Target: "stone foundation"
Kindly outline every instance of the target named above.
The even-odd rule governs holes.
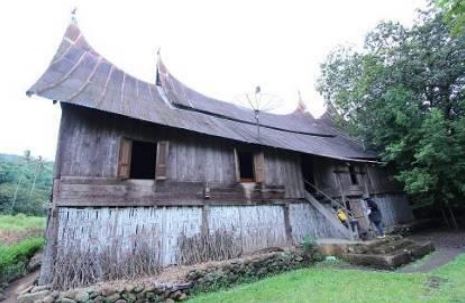
[[[182,277],[170,282],[160,282],[155,278],[148,278],[139,282],[127,281],[120,281],[92,286],[87,288],[73,289],[61,292],[52,290],[46,286],[35,287],[20,295],[17,303],[81,303],[102,302],[131,303],[154,302],[172,302],[185,300],[194,293],[215,290],[228,287],[242,282],[254,280],[282,272],[300,268],[310,265],[316,256],[311,252],[305,252],[299,249],[288,249],[290,250],[260,254],[238,259],[196,266],[185,272]]]

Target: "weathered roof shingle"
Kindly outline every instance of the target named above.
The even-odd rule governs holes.
[[[158,73],[160,86],[140,80],[128,74],[115,66],[90,47],[76,24],[72,23],[68,27],[58,50],[46,71],[34,85],[27,91],[27,95],[38,95],[49,99],[122,115],[132,118],[171,127],[188,130],[198,133],[225,138],[242,142],[267,146],[349,161],[362,161],[375,159],[376,155],[364,151],[360,145],[327,125],[307,114],[297,112],[287,115],[278,115],[267,113],[260,113],[260,136],[258,136],[253,111],[232,104],[207,97],[185,86],[168,72],[162,61],[158,65]]]

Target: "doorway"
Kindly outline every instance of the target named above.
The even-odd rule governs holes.
[[[307,192],[314,193],[315,189],[309,184],[311,184],[315,185],[314,178],[314,172],[313,157],[312,157],[308,155],[302,155],[301,158],[301,167],[302,175],[304,182],[304,187]]]

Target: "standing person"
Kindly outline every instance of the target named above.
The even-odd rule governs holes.
[[[366,203],[368,210],[368,215],[370,222],[372,222],[376,228],[376,229],[378,233],[378,238],[383,238],[385,237],[384,228],[383,230],[382,216],[381,212],[378,207],[374,200],[368,197],[364,199]]]
[[[360,228],[358,220],[355,218],[354,217],[349,200],[346,200],[345,205],[349,215],[350,215],[349,223],[352,231],[356,233],[358,236]]]

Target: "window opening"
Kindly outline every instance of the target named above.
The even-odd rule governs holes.
[[[349,171],[351,183],[353,185],[357,185],[358,183],[357,175],[355,171],[355,167],[351,165],[349,167]]]
[[[155,179],[156,152],[156,143],[147,142],[133,141],[132,144],[131,162],[130,177],[132,179]]]
[[[240,180],[242,182],[253,182],[255,181],[254,170],[254,157],[252,152],[242,151],[238,151],[239,170]]]

